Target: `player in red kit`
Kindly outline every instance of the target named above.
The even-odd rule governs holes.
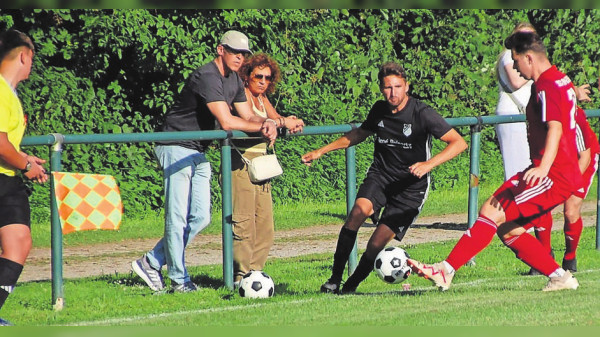
[[[556,69],[547,58],[545,47],[537,34],[529,32],[517,32],[506,39],[505,46],[511,50],[515,69],[526,79],[533,79],[532,94],[526,110],[526,117],[528,125],[528,137],[532,166],[510,178],[482,205],[478,218],[471,228],[467,230],[444,261],[429,266],[409,258],[408,263],[416,274],[430,280],[441,290],[448,289],[457,270],[487,246],[495,234],[525,263],[549,277],[549,281],[542,291],[552,291],[566,289],[577,289],[579,284],[572,274],[559,266],[539,241],[533,236],[525,232],[533,226],[532,220],[550,211],[556,206],[563,203],[575,192],[584,191],[581,172],[578,167],[575,131],[576,96],[573,85],[568,77]]]
[[[598,168],[598,162],[600,150],[600,145],[596,135],[588,123],[585,113],[580,107],[577,107],[575,116],[576,122],[577,147],[579,154],[578,164],[583,177],[584,190],[575,192],[564,204],[564,215],[565,253],[562,262],[563,269],[573,272],[577,272],[577,265],[576,252],[583,227],[581,215],[581,209],[583,202],[590,188],[595,174]],[[551,251],[551,245],[550,241],[552,225],[552,215],[548,213],[535,220],[535,234],[538,239],[550,253]],[[533,275],[540,273],[532,268],[529,273]]]

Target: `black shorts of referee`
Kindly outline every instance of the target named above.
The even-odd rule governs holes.
[[[30,216],[29,191],[27,187],[24,183],[21,177],[15,176],[9,176],[4,174],[0,174],[0,227],[13,224],[23,224],[30,227]]]
[[[382,224],[388,227],[396,234],[396,238],[399,242],[403,238],[407,230],[416,220],[427,197],[429,185],[429,174],[419,179],[408,172],[404,175],[396,177],[391,177],[383,172],[371,168],[359,189],[357,194],[357,198],[366,198],[372,202],[374,213],[371,217],[376,225]],[[383,213],[379,217],[379,213],[383,207]]]

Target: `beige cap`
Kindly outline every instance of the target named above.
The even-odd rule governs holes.
[[[238,51],[242,51],[252,53],[252,52],[249,48],[248,39],[246,35],[238,31],[230,30],[225,33],[222,37],[220,43],[221,45],[225,45],[232,49]]]

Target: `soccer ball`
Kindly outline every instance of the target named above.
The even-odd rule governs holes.
[[[407,265],[407,260],[409,257],[405,250],[398,247],[387,247],[380,252],[375,259],[374,268],[379,278],[388,283],[393,284],[399,283],[405,280],[411,274],[411,268]]]
[[[274,283],[271,277],[262,271],[251,271],[244,275],[240,283],[239,291],[240,297],[253,298],[267,298],[273,296],[274,292]]]

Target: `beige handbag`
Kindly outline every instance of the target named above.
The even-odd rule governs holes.
[[[234,148],[240,155],[243,161],[247,164],[249,177],[252,183],[259,183],[276,177],[282,174],[283,170],[278,161],[273,147],[268,148],[267,151],[272,148],[273,154],[267,154],[254,158],[250,160],[244,157],[234,144],[232,142],[232,145]]]

